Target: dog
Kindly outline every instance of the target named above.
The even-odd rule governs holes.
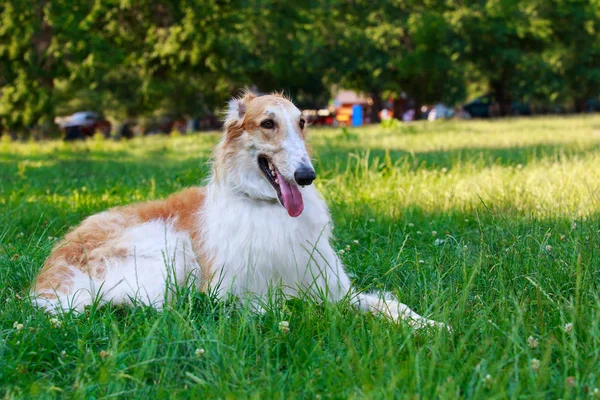
[[[404,320],[417,327],[445,325],[420,316],[388,294],[382,295],[359,293],[353,289],[348,275],[331,243],[332,225],[328,207],[312,183],[317,178],[305,143],[307,126],[300,110],[281,94],[258,96],[246,93],[229,101],[221,140],[214,150],[211,175],[205,187],[191,187],[162,200],[114,208],[87,218],[55,246],[40,272],[32,289],[34,301],[51,312],[74,309],[78,311],[95,302],[120,304],[143,303],[160,309],[168,297],[170,285],[185,285],[191,277],[201,290],[213,290],[220,299],[228,295],[247,300],[258,312],[273,288],[278,288],[287,297],[298,297],[302,294],[320,296],[333,303],[348,298],[358,310],[381,314],[393,320]]]

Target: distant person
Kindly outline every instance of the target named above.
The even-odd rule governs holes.
[[[381,110],[380,117],[382,121],[386,121],[390,119],[391,118],[390,115],[389,110],[388,110],[385,108]]]

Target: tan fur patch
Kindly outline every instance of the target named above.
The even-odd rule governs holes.
[[[107,271],[103,260],[107,258],[122,258],[130,255],[131,250],[118,240],[127,228],[153,220],[172,220],[176,230],[188,232],[197,248],[200,239],[197,215],[204,201],[205,195],[204,190],[199,188],[189,188],[166,199],[129,206],[114,208],[104,213],[94,215],[86,219],[77,227],[65,236],[64,240],[55,246],[39,274],[35,286],[36,291],[54,291],[70,294],[73,276],[72,268],[76,268],[95,278],[102,279]],[[198,254],[204,280],[210,279],[210,267],[207,258]],[[43,297],[54,298],[51,294]]]
[[[188,232],[195,247],[195,250],[199,257],[199,262],[202,268],[204,282],[208,282],[210,275],[210,267],[207,258],[201,254],[199,245],[201,240],[198,213],[205,199],[205,193],[204,189],[198,188],[189,188],[170,196],[165,200],[159,200],[132,206],[125,209],[122,211],[135,215],[143,222],[157,219],[164,220],[173,220],[176,231],[183,231]]]

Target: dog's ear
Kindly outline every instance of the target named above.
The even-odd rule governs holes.
[[[243,125],[244,117],[248,107],[252,100],[257,96],[247,90],[242,97],[234,98],[229,101],[224,126],[224,133],[226,138],[226,142],[229,142],[239,137],[244,132]]]
[[[248,91],[243,94],[243,97],[233,98],[228,102],[228,109],[226,117],[225,125],[232,125],[243,120],[245,114],[248,106],[251,101],[256,97],[256,95]]]

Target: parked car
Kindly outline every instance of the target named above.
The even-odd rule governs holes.
[[[585,112],[596,112],[600,111],[600,99],[594,98],[590,98],[586,103]]]
[[[69,140],[80,139],[93,136],[98,131],[109,137],[111,130],[111,124],[100,113],[88,111],[74,113],[65,119],[63,119],[58,123],[66,133],[65,140]]]
[[[469,102],[462,107],[464,111],[468,112],[471,117],[478,118],[486,118],[490,116],[490,106],[495,104],[495,99],[492,94],[488,94],[477,98]]]
[[[448,119],[454,117],[454,110],[448,107],[442,103],[438,103],[430,109],[427,115],[427,119],[430,121],[433,121],[441,119]]]
[[[470,116],[476,118],[481,118],[496,117],[501,115],[500,103],[498,104],[493,93],[490,93],[479,97],[462,106],[463,110],[469,113]],[[529,104],[515,101],[510,104],[510,108],[504,111],[512,115],[517,116],[522,115],[531,115],[531,109]]]

